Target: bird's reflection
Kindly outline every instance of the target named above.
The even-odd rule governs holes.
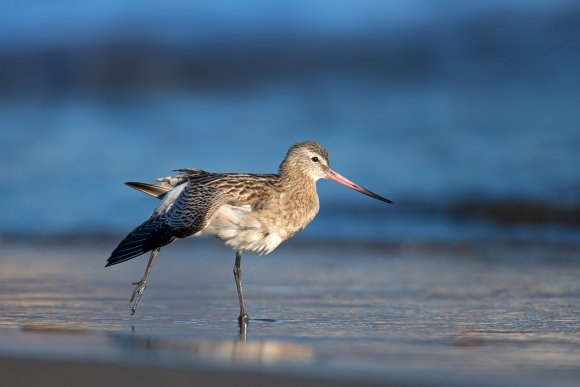
[[[260,362],[264,363],[289,360],[293,361],[302,360],[310,360],[313,356],[313,350],[311,346],[286,342],[268,340],[264,341],[258,341],[248,340],[248,332],[252,321],[239,324],[238,336],[233,340],[218,341],[177,338],[145,336],[139,334],[133,325],[131,334],[124,334],[114,333],[110,335],[115,345],[133,353],[137,356],[145,353],[148,357],[152,352],[160,356],[173,356],[177,354],[184,357],[184,359],[193,358],[230,361],[237,362],[241,361]]]
[[[239,322],[239,337],[238,337],[240,342],[247,342],[247,334],[248,322],[246,321],[242,321],[244,322]]]

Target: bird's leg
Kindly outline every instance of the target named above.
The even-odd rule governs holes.
[[[238,319],[240,326],[247,324],[249,318],[247,314],[244,302],[243,295],[243,291],[241,282],[242,272],[240,267],[241,261],[241,252],[236,250],[236,258],[234,267],[233,271],[237,289],[239,299],[240,309],[240,314]]]
[[[133,303],[131,311],[131,315],[135,314],[138,304],[145,289],[147,285],[147,280],[150,273],[152,269],[156,256],[161,249],[157,248],[152,250],[147,266],[146,270],[141,280],[137,282],[131,283],[136,286],[133,291],[131,298],[129,302]]]

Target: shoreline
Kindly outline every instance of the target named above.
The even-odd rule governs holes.
[[[398,253],[409,251],[429,253],[465,253],[481,251],[481,249],[512,250],[530,250],[534,249],[567,253],[580,253],[580,238],[577,242],[571,241],[555,241],[545,240],[531,241],[527,240],[486,238],[475,240],[457,240],[436,238],[410,239],[387,239],[381,240],[373,238],[365,239],[352,239],[304,236],[300,236],[283,243],[283,248],[289,248],[295,250],[318,250],[331,252],[337,250],[343,251],[347,250],[368,252]],[[96,232],[94,233],[75,233],[35,234],[31,235],[18,233],[0,233],[0,246],[7,248],[61,248],[65,247],[80,248],[98,248],[107,247],[114,248],[119,241],[123,238],[125,234]],[[176,245],[178,249],[189,248],[193,246],[204,248],[215,248],[224,245],[215,239],[189,237],[181,240]]]

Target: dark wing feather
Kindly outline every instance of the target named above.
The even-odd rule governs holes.
[[[152,217],[129,233],[111,254],[107,261],[106,267],[124,262],[154,249],[166,245],[175,239],[172,228],[168,222],[168,218],[165,214],[160,216]]]
[[[187,183],[187,184],[176,199],[171,208],[165,213],[155,215],[129,233],[111,254],[107,261],[106,267],[129,260],[154,249],[168,244],[177,238],[183,238],[194,234],[204,229],[211,220],[218,208],[228,200],[228,196],[217,189],[198,182],[195,178]]]

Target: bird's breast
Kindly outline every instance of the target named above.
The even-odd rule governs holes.
[[[236,250],[256,252],[262,254],[267,254],[274,250],[279,244],[293,236],[307,226],[318,213],[318,200],[311,202],[285,200],[286,198],[280,196],[279,200],[266,202],[259,206],[231,204],[225,204],[219,208],[206,228],[196,235],[212,235],[223,241],[228,246]]]

